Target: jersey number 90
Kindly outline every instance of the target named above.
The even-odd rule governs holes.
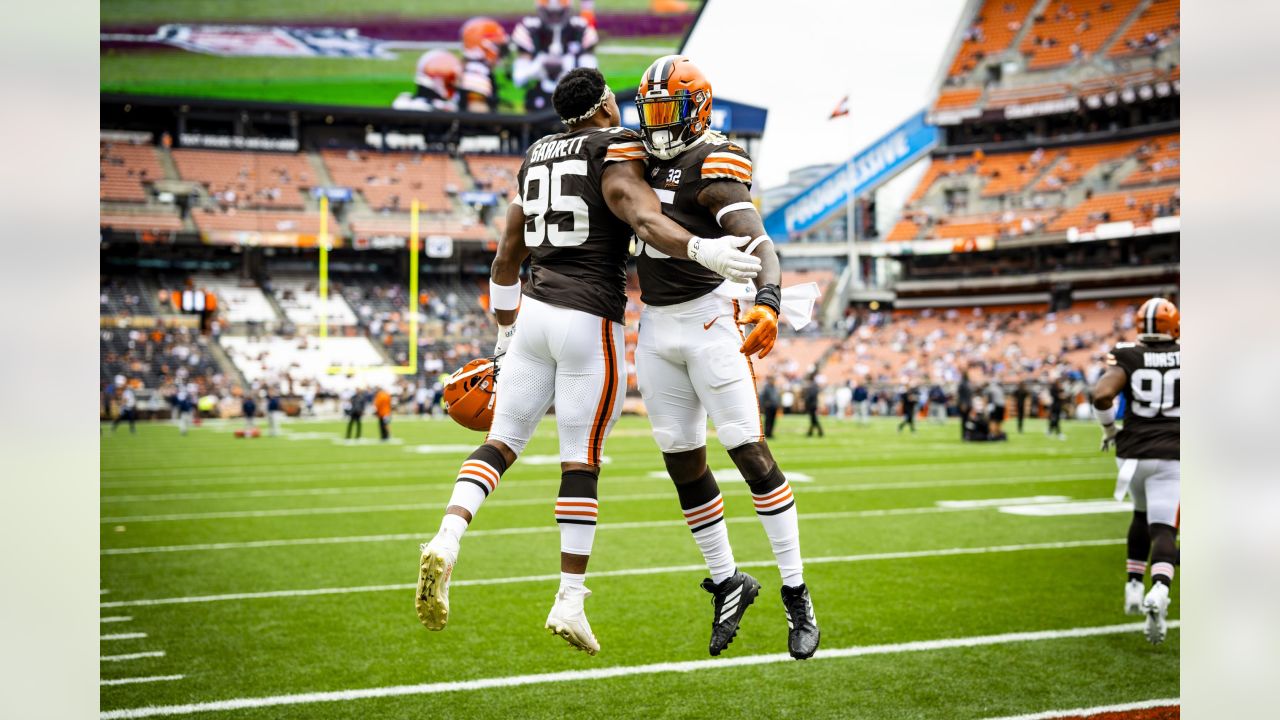
[[[535,165],[527,168],[524,182],[522,207],[526,218],[524,233],[525,246],[532,248],[540,246],[545,239],[554,247],[571,247],[580,245],[586,241],[589,233],[589,219],[588,206],[583,197],[565,192],[565,176],[580,176],[585,178],[587,174],[587,161],[582,159],[561,160],[551,165]],[[562,229],[566,222],[570,222],[570,230]],[[536,183],[537,195],[532,194]]]
[[[1132,413],[1145,418],[1166,417],[1180,417],[1179,393],[1180,387],[1180,368],[1174,368],[1162,371],[1150,368],[1141,368],[1133,372],[1130,379],[1130,389],[1133,400]]]

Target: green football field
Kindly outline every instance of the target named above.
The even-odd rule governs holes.
[[[1179,697],[1179,630],[1154,647],[1121,608],[1127,513],[1109,504],[1115,461],[1097,451],[1098,429],[1069,423],[1067,441],[1047,438],[1039,421],[1006,444],[961,445],[954,423],[899,436],[888,419],[865,427],[829,421],[826,439],[805,438],[803,418],[787,416],[772,446],[796,493],[808,581],[823,634],[819,656],[801,663],[788,659],[778,574],[746,488],[714,441],[712,465],[721,481],[735,556],[764,586],[731,648],[719,658],[707,657],[711,598],[697,586],[705,574],[644,419],[624,418],[609,440],[600,488],[601,517],[588,579],[588,614],[603,651],[593,658],[574,650],[541,627],[557,587],[559,537],[551,512],[558,484],[554,422],[550,417],[466,534],[455,573],[449,627],[438,634],[422,629],[412,608],[420,544],[434,533],[459,464],[482,437],[447,422],[397,418],[392,444],[342,442],[339,422],[293,422],[279,438],[233,439],[230,425],[206,426],[183,438],[169,425],[142,425],[137,435],[104,432],[101,442],[101,705],[103,717],[312,718],[517,718],[602,717],[988,718]]]

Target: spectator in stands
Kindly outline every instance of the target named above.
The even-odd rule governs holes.
[[[763,415],[764,432],[766,439],[772,439],[774,435],[774,426],[780,409],[781,397],[774,379],[771,375],[766,381],[765,385],[760,394],[760,405]]]
[[[384,388],[379,388],[375,396],[373,401],[375,412],[379,422],[380,440],[386,443],[390,438],[390,430],[392,403],[390,394]]]
[[[129,430],[131,434],[136,434],[136,396],[134,391],[127,383],[123,383],[120,392],[120,408],[119,413],[112,424],[112,434],[114,434],[120,422],[123,420],[128,422]]]
[[[819,438],[824,437],[824,431],[820,423],[818,415],[819,411],[819,397],[821,390],[816,373],[810,375],[804,390],[804,401],[806,410],[808,414],[810,422],[806,437],[812,437],[816,429]]]
[[[1030,395],[1026,381],[1022,380],[1018,384],[1013,394],[1015,409],[1017,420],[1017,429],[1019,434],[1022,434],[1028,399]]]
[[[367,397],[364,388],[356,388],[350,398],[347,411],[349,420],[346,430],[346,440],[352,439],[352,432],[354,428],[354,439],[360,439],[362,434],[362,419],[367,403]]]
[[[908,384],[901,385],[899,400],[902,412],[902,419],[897,429],[900,434],[904,428],[909,425],[913,435],[917,430],[915,423],[915,417],[919,395],[919,390]]]

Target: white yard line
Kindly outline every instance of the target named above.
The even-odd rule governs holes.
[[[100,680],[100,686],[109,686],[167,681],[172,681],[184,679],[185,675],[178,674],[174,675],[165,675],[106,679]]]
[[[115,662],[154,657],[165,657],[165,651],[148,651],[146,652],[141,652],[117,655],[105,656],[100,656],[100,661],[107,662]]]
[[[132,616],[109,616],[100,618],[100,623],[109,623],[128,622],[133,620]]]
[[[1112,546],[1124,544],[1124,539],[1100,539],[1046,543],[874,553],[855,555],[804,558],[807,564],[848,563],[885,560],[893,560],[1030,551]],[[329,595],[408,590],[417,587],[414,582],[393,584],[347,587],[298,589],[196,596],[126,600],[101,603],[100,608],[130,607]],[[599,578],[704,571],[705,565],[688,565],[623,569],[589,573],[593,579]],[[478,579],[456,579],[451,582],[451,587],[458,587],[558,581],[560,574],[536,575]],[[740,567],[771,567],[777,563],[774,559],[738,563]]]
[[[365,699],[438,694],[567,682],[577,682],[626,677],[690,672],[794,662],[786,652],[678,662],[669,662],[455,681],[232,699],[191,704],[120,709],[101,712],[100,720],[111,720],[169,716],[258,708],[350,701]],[[1130,624],[999,634],[820,650],[811,661],[965,648],[1102,636],[1141,631],[1143,624]],[[1179,626],[1177,621],[1170,621],[1170,628]]]
[[[103,635],[100,635],[100,641],[128,640],[135,639],[142,639],[147,637],[147,633],[137,632],[131,633],[119,633]]]
[[[350,506],[294,508],[158,514],[102,517],[100,524],[114,524],[278,517],[395,512],[440,508],[440,502]],[[915,483],[805,485],[802,495],[908,489],[987,486],[998,485],[1060,483],[1105,478],[1100,472],[1087,474],[1050,477],[1037,476],[966,481],[931,481]],[[629,502],[674,499],[674,491],[603,497],[601,503]],[[510,499],[496,498],[486,503],[491,506],[523,506],[548,505],[552,501],[548,498],[522,498]],[[721,492],[726,497],[746,496],[750,493],[744,488],[726,488]]]
[[[960,508],[971,508],[1009,506],[1069,502],[1072,498],[1065,496],[1053,496],[1045,495],[1041,496],[1010,498],[998,498],[967,500],[949,500],[939,501],[935,504],[941,507]]]
[[[123,548],[109,548],[99,551],[103,556],[212,551],[319,545],[370,543],[427,539],[422,532],[372,535],[286,539]],[[799,518],[810,521],[979,511],[989,509],[979,505],[955,507],[931,506],[799,514]],[[559,528],[552,523],[538,526],[482,529],[467,531],[467,537],[509,536],[559,533]],[[687,528],[684,520],[672,520],[601,523],[596,530],[628,530],[670,527]],[[757,518],[753,516],[735,516],[724,518],[729,523],[757,523]]]
[[[990,719],[993,720],[1049,720],[1061,718],[1088,717],[1108,713],[1123,712],[1127,711],[1180,706],[1180,698],[1169,698],[1167,699],[1156,699],[1127,703],[1066,710],[1056,710]]]

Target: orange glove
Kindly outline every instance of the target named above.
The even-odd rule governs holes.
[[[738,321],[738,325],[743,326],[755,324],[755,327],[746,338],[739,350],[748,357],[759,352],[758,358],[765,358],[772,350],[776,341],[778,332],[778,316],[772,308],[764,305],[755,305],[749,312]]]

